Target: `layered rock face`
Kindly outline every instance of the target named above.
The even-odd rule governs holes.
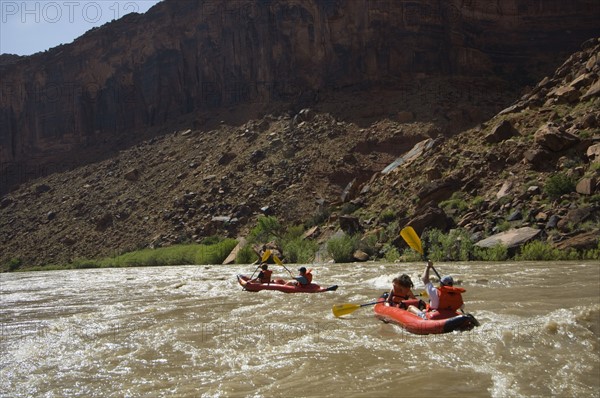
[[[567,2],[562,0],[536,1],[514,0],[500,1],[430,0],[422,1],[324,0],[237,0],[231,1],[165,0],[143,15],[133,14],[89,32],[71,44],[0,65],[2,92],[0,99],[0,158],[3,192],[13,182],[50,170],[53,165],[71,166],[87,160],[87,152],[135,137],[136,131],[162,125],[183,115],[196,114],[199,128],[213,109],[248,104],[260,110],[275,102],[284,102],[296,107],[318,100],[318,93],[343,87],[370,84],[402,85],[419,76],[496,76],[520,84],[534,83],[586,39],[599,34],[600,2],[580,0]]]

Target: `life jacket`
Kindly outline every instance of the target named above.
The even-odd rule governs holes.
[[[271,270],[262,270],[261,273],[260,282],[263,283],[269,283],[271,282],[271,278],[272,272]]]
[[[465,289],[456,287],[448,286],[441,286],[437,289],[438,291],[439,303],[437,310],[441,311],[445,310],[449,310],[456,311],[463,305],[462,293],[466,291]]]
[[[308,285],[312,282],[313,276],[311,272],[310,271],[312,270],[310,270],[303,276],[305,276],[307,280],[307,284],[305,285]]]
[[[411,305],[416,307],[420,309],[425,307],[425,303],[418,299],[405,299],[407,300],[402,300],[399,304],[399,308],[406,309]]]
[[[396,294],[394,290],[395,289],[392,289],[391,294],[391,302],[394,304],[398,304],[405,300],[408,300],[410,296],[407,294],[408,295],[404,295]]]

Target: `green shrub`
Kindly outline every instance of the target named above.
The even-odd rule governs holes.
[[[439,206],[443,209],[447,211],[450,210],[457,210],[460,212],[462,212],[468,209],[468,205],[466,201],[465,200],[461,198],[456,198],[458,199],[451,199],[444,201],[440,202]]]
[[[451,230],[447,235],[436,229],[425,232],[425,238],[429,245],[428,257],[435,261],[469,261],[473,256],[474,246],[467,232],[459,229]]]
[[[594,249],[586,250],[582,255],[582,259],[591,260],[596,260],[600,259],[600,241],[599,239],[597,247]]]
[[[260,216],[257,220],[257,224],[250,232],[248,239],[249,243],[258,242],[268,242],[274,240],[281,240],[283,233],[283,228],[277,218],[272,216]]]
[[[344,234],[343,236],[330,239],[327,243],[327,249],[328,253],[333,259],[337,263],[345,263],[353,261],[353,255],[355,248],[356,237],[351,236]]]
[[[511,230],[511,223],[508,221],[504,220],[496,225],[496,228],[498,233],[508,231],[510,228]]]
[[[396,214],[395,210],[391,209],[386,209],[381,213],[380,217],[380,221],[383,223],[389,223],[393,222],[396,218]]]
[[[480,196],[477,196],[473,198],[471,202],[471,206],[475,208],[479,208],[485,203],[485,199],[484,198]]]
[[[360,208],[355,204],[348,202],[343,204],[340,210],[340,213],[343,215],[348,215],[353,213]]]
[[[576,185],[573,179],[562,173],[558,173],[553,175],[548,178],[544,187],[544,191],[550,198],[555,199],[560,197],[561,195],[573,192]]]
[[[400,260],[401,256],[397,248],[394,246],[390,244],[386,244],[383,249],[385,254],[384,255],[384,260],[387,262],[392,262],[390,263],[396,262]]]
[[[378,237],[374,234],[368,234],[359,239],[357,236],[355,243],[355,249],[358,249],[366,253],[370,256],[374,255],[377,251],[376,247],[378,242]]]
[[[329,218],[331,214],[331,210],[330,209],[323,206],[319,206],[315,213],[306,223],[307,228],[309,228],[313,226],[322,224]]]
[[[489,248],[474,247],[474,257],[476,260],[487,261],[504,261],[508,259],[509,255],[508,249],[505,245],[499,244]]]
[[[11,258],[7,263],[5,267],[7,268],[9,272],[13,272],[19,269],[22,265],[22,260],[19,258]]]
[[[256,254],[252,248],[251,245],[246,245],[238,251],[235,261],[236,264],[250,264],[257,260],[257,258]]]
[[[295,239],[284,242],[283,246],[283,250],[286,256],[287,262],[292,263],[299,263],[304,264],[312,262],[315,256],[318,247],[317,243],[311,240],[307,239],[302,239],[301,237]]]
[[[216,244],[222,241],[222,238],[218,236],[214,235],[213,236],[205,237],[206,238],[202,239],[201,244],[205,245],[209,245]]]
[[[537,240],[528,243],[521,248],[520,252],[515,256],[515,260],[520,261],[546,261],[569,260],[573,260],[578,259],[579,256],[577,252],[573,250],[560,250],[545,242]]]
[[[218,243],[209,245],[188,244],[172,246],[154,249],[144,249],[132,252],[122,254],[113,258],[104,259],[100,261],[100,266],[107,267],[159,266],[170,265],[221,264],[237,244],[237,241],[233,239],[225,239]]]
[[[400,256],[400,260],[407,262],[418,262],[423,261],[421,254],[417,252],[410,248],[406,248],[408,249],[403,250]]]
[[[394,220],[387,225],[379,238],[380,241],[384,242],[388,242],[393,240],[397,238],[400,230],[402,228],[400,228],[398,220]]]

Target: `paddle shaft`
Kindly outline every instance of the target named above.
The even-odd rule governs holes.
[[[253,277],[256,272],[260,268],[262,264],[260,262],[259,264],[250,277],[249,280],[253,279]]]
[[[440,279],[442,279],[440,275],[437,271],[433,265],[431,265],[431,268],[434,272],[440,281],[442,280]]]
[[[287,268],[278,256],[274,255],[273,254],[273,258],[275,262],[279,265],[280,265],[286,269],[291,276],[294,277],[294,276],[291,271]]]

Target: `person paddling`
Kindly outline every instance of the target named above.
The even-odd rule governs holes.
[[[299,271],[299,275],[293,278],[296,280],[287,282],[286,285],[299,285],[304,287],[309,285],[312,281],[312,273],[309,271],[304,267],[301,267],[297,270]]]
[[[271,283],[271,279],[272,271],[268,269],[268,264],[266,263],[262,263],[260,267],[262,269],[261,270],[258,275],[257,278],[253,279],[252,282],[263,283]]]
[[[414,299],[416,298],[411,289],[415,286],[414,285],[410,277],[406,274],[403,274],[398,277],[394,278],[392,282],[393,284],[392,288],[389,293],[387,300],[390,305],[399,306],[403,300]]]
[[[439,313],[439,311],[453,311],[462,310],[464,307],[462,296],[466,289],[458,288],[453,286],[454,282],[452,276],[447,275],[441,278],[440,283],[440,287],[436,288],[434,287],[429,278],[429,273],[433,266],[433,262],[429,261],[428,262],[422,278],[426,291],[430,298],[430,302],[426,311],[433,312],[427,316],[422,311],[411,305],[408,310],[424,318],[435,319]]]

